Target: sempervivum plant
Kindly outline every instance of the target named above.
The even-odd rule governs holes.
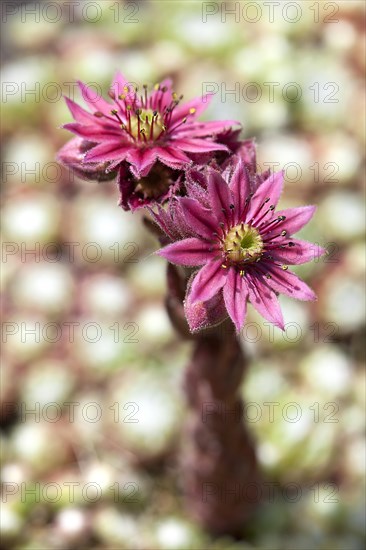
[[[140,89],[130,84],[121,73],[117,73],[109,92],[110,102],[100,97],[88,86],[79,82],[80,91],[90,110],[85,110],[72,100],[66,98],[67,105],[75,121],[62,126],[87,142],[78,171],[94,171],[95,166],[104,164],[104,174],[118,170],[118,181],[121,192],[121,204],[125,209],[138,207],[166,198],[170,185],[176,183],[177,175],[176,170],[182,170],[202,155],[204,159],[218,151],[229,152],[231,141],[235,136],[230,134],[231,127],[240,123],[231,120],[200,122],[196,118],[206,109],[212,96],[208,95],[182,103],[183,96],[179,96],[173,91],[171,79],[167,79],[157,84],[150,93],[146,84]],[[58,158],[61,162],[77,168],[76,157],[70,162],[70,145],[60,151]],[[221,143],[215,138],[219,133],[228,141],[228,145]],[[80,154],[80,143],[74,140],[72,144],[76,152]]]
[[[178,204],[175,208],[178,227],[175,237],[179,234],[184,236],[157,252],[173,263],[189,267],[201,266],[188,285],[186,300],[187,318],[193,331],[201,327],[195,325],[195,316],[191,310],[198,303],[208,302],[216,296],[221,297],[229,315],[239,331],[245,321],[247,300],[263,317],[284,330],[284,323],[277,296],[279,292],[301,300],[315,300],[315,294],[306,284],[288,269],[288,264],[302,264],[323,254],[325,250],[317,245],[297,239],[292,236],[308,222],[314,213],[315,207],[309,206],[275,211],[283,186],[283,173],[279,172],[271,175],[252,192],[253,185],[247,171],[239,158],[235,171],[225,180],[220,173],[208,168],[205,187],[189,185],[190,196],[175,199]],[[216,307],[219,313],[223,308]]]
[[[182,485],[190,514],[212,533],[239,536],[253,508],[253,500],[238,497],[231,488],[260,482],[254,447],[243,420],[244,407],[239,391],[246,364],[238,334],[245,321],[248,301],[266,319],[283,329],[284,321],[277,296],[281,293],[302,300],[315,300],[314,292],[289,269],[289,265],[305,263],[325,252],[318,246],[293,237],[312,217],[315,207],[309,206],[276,211],[283,185],[283,173],[258,172],[254,140],[241,141],[236,121],[199,122],[197,118],[208,105],[208,95],[182,104],[182,97],[173,92],[171,80],[164,80],[149,93],[148,86],[132,87],[121,74],[117,74],[109,94],[109,102],[97,96],[89,87],[78,83],[89,112],[70,99],[66,100],[75,121],[63,127],[77,135],[59,151],[59,160],[82,177],[99,181],[116,178],[121,195],[120,203],[123,208],[133,210],[144,206],[158,225],[157,230],[162,248],[157,252],[168,260],[166,309],[173,325],[180,335],[194,340],[194,351],[185,375],[184,386],[189,406],[188,419],[184,431],[187,441],[181,454]],[[204,487],[215,488],[203,498]],[[147,387],[147,403],[152,394]]]

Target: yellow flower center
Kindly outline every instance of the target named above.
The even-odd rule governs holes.
[[[224,248],[226,259],[233,263],[251,263],[256,261],[261,257],[263,249],[263,242],[259,233],[254,227],[242,223],[231,228],[224,240]]]
[[[131,128],[130,133],[135,139],[145,141],[155,140],[165,129],[161,116],[158,112],[150,109],[137,109],[135,112],[131,112]]]

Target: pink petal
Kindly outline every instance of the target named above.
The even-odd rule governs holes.
[[[177,133],[176,139],[172,140],[172,145],[175,145],[184,151],[194,153],[202,153],[221,150],[224,151],[228,151],[228,148],[224,145],[207,140],[201,139],[180,139],[178,132]]]
[[[159,160],[164,164],[172,168],[180,168],[191,163],[190,159],[184,152],[177,149],[173,147],[154,147],[155,151]]]
[[[210,170],[208,178],[208,191],[213,212],[219,222],[230,222],[231,214],[230,206],[233,202],[233,200],[229,187],[226,182],[216,170]]]
[[[120,142],[112,141],[108,143],[103,143],[96,146],[85,155],[85,161],[90,162],[100,162],[109,161],[117,159],[124,160],[129,152],[131,147],[127,146],[123,146]]]
[[[72,132],[77,135],[85,138],[92,142],[101,142],[113,139],[117,140],[121,136],[121,132],[118,129],[114,130],[112,129],[110,130],[95,126],[88,126],[77,123],[69,123],[62,126],[67,130]]]
[[[276,226],[276,230],[279,228],[288,232],[288,235],[292,235],[299,231],[303,227],[307,224],[314,214],[317,206],[313,206],[309,205],[311,206],[306,206],[277,211],[276,215],[281,216],[283,215],[287,218],[282,222],[281,222]]]
[[[97,111],[110,115],[110,112],[113,107],[112,105],[99,96],[97,91],[89,87],[80,81],[77,81],[82,94],[84,101],[90,106],[93,111],[93,113]]]
[[[196,237],[197,235],[192,226],[188,221],[184,210],[180,200],[171,200],[169,204],[170,210],[170,215],[173,221],[173,222],[180,234],[182,238],[192,237],[192,236]]]
[[[246,219],[248,221],[254,218],[254,221],[260,217],[264,211],[264,207],[267,211],[270,205],[276,206],[279,200],[283,188],[284,172],[280,171],[269,176],[268,179],[259,186],[251,200],[250,205]],[[269,198],[270,199],[266,205],[261,209],[262,204]],[[272,216],[271,211],[268,215]]]
[[[88,112],[77,104],[77,103],[70,99],[65,97],[66,104],[72,115],[75,120],[80,123],[87,124],[93,123],[96,124],[98,120],[94,115]]]
[[[278,300],[274,291],[265,283],[263,279],[247,272],[246,277],[248,285],[249,299],[251,303],[261,316],[278,327],[284,330],[284,322],[282,312]]]
[[[211,136],[225,131],[234,126],[240,125],[239,121],[231,120],[224,120],[220,121],[196,122],[191,123],[187,122],[184,126],[180,127],[177,133],[184,138],[185,137],[200,137]]]
[[[179,199],[180,204],[182,207],[183,213],[188,223],[197,234],[207,239],[212,239],[216,237],[213,233],[217,232],[218,228],[217,224],[210,211],[202,206],[194,199],[184,197],[184,198]]]
[[[170,93],[172,88],[173,82],[171,78],[167,78],[160,82],[160,87],[162,88],[164,87],[168,88],[167,92],[164,93]]]
[[[157,252],[158,255],[162,256],[172,263],[191,267],[204,265],[211,260],[217,255],[218,249],[214,250],[211,244],[197,238],[188,238],[169,245]]]
[[[172,80],[168,78],[159,83],[160,89],[156,90],[154,89],[151,93],[149,98],[150,104],[152,109],[155,109],[159,111],[163,111],[165,107],[169,106],[171,104],[172,96]],[[165,92],[162,91],[163,88],[167,88]]]
[[[191,332],[194,333],[200,330],[218,325],[227,318],[227,313],[221,291],[206,302],[197,302],[192,304],[190,297],[190,287],[191,281],[188,282],[186,298],[184,302],[184,309],[186,318]]]
[[[156,205],[157,211],[156,213],[151,207],[147,207],[147,208],[155,222],[161,229],[171,240],[175,240],[179,239],[179,233],[177,229],[176,225],[173,221],[169,213],[159,204]]]
[[[117,96],[122,94],[126,94],[126,92],[124,88],[126,87],[130,90],[130,86],[131,84],[124,76],[120,71],[117,71],[114,78],[111,88],[115,93]]]
[[[227,269],[222,268],[222,261],[212,260],[200,269],[194,278],[192,284],[190,291],[190,299],[192,304],[199,302],[204,302],[210,299],[218,293],[224,285],[225,283],[228,271]]]
[[[235,153],[240,157],[245,164],[249,165],[251,169],[255,172],[256,168],[256,148],[257,148],[256,144],[255,139],[252,138],[247,140],[242,141],[238,149]]]
[[[305,301],[313,301],[317,299],[315,293],[308,286],[308,285],[293,273],[287,270],[286,271],[268,261],[260,261],[261,268],[270,274],[271,278],[266,280],[266,284],[267,284],[276,291],[289,296],[293,298]]]
[[[131,148],[127,156],[127,160],[134,166],[131,166],[131,170],[137,178],[143,177],[147,174],[154,163],[156,161],[157,155],[156,151],[154,149],[144,148]],[[136,169],[134,171],[133,167]]]
[[[208,189],[207,188],[207,178],[205,174],[203,172],[196,168],[192,167],[193,168],[188,169],[186,173],[186,179],[189,184],[192,184],[198,186],[204,190]]]
[[[303,264],[313,260],[327,253],[328,252],[317,244],[301,240],[290,238],[294,246],[289,247],[288,245],[283,248],[277,248],[270,251],[271,256],[276,260],[285,264],[294,265]]]
[[[195,199],[203,206],[210,209],[210,204],[208,194],[206,190],[200,185],[195,182],[194,178],[190,177],[186,171],[185,186],[187,190],[188,196]]]
[[[250,180],[248,172],[246,168],[241,159],[237,163],[234,171],[231,178],[229,186],[232,192],[233,197],[234,211],[234,223],[237,224],[241,220],[241,216],[244,210],[245,202],[248,197],[250,193]]]
[[[246,315],[248,294],[248,288],[244,277],[240,276],[239,272],[234,269],[236,268],[229,268],[227,278],[223,291],[223,294],[225,305],[230,317],[236,326],[237,331],[240,331],[241,327],[243,326]]]
[[[77,164],[82,163],[85,154],[85,150],[83,151],[84,140],[78,137],[75,137],[65,143],[61,149],[58,152],[56,157],[58,161],[67,165],[73,164]]]
[[[208,94],[201,97],[195,98],[183,104],[178,106],[173,110],[171,122],[175,122],[184,118],[188,116],[193,119],[199,116],[202,112],[206,110],[212,100],[213,94]],[[190,114],[190,109],[195,109],[194,115]]]

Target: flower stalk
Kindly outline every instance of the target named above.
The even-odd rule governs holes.
[[[260,478],[253,443],[244,422],[244,405],[239,392],[247,364],[232,323],[228,320],[219,326],[192,335],[185,320],[182,302],[186,284],[185,276],[174,266],[170,265],[168,269],[168,293],[166,303],[168,312],[173,324],[181,336],[193,339],[193,353],[185,371],[184,388],[188,405],[188,412],[183,435],[180,465],[182,486],[186,508],[191,517],[211,533],[215,535],[227,534],[238,537],[242,533],[247,521],[254,509],[253,501],[247,495],[253,485],[258,483]]]

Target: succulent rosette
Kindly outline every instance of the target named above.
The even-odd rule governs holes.
[[[221,322],[223,306],[239,332],[245,321],[248,301],[265,319],[284,330],[284,321],[277,295],[281,293],[300,300],[315,300],[316,296],[306,283],[288,269],[288,265],[303,264],[325,253],[324,249],[315,244],[295,238],[291,236],[308,223],[315,211],[314,205],[275,211],[283,186],[283,173],[279,172],[268,176],[264,181],[258,181],[246,168],[241,158],[236,158],[236,168],[221,172],[208,167],[206,175],[200,174],[201,182],[188,180],[188,196],[174,199],[170,214],[160,209],[154,217],[172,242],[157,253],[176,265],[200,268],[189,281],[185,303],[186,316],[192,332],[201,328],[206,319],[208,326]],[[219,313],[215,318],[213,304]],[[206,306],[208,315],[202,314]]]
[[[117,73],[109,92],[109,97],[112,103],[96,95],[96,91],[79,81],[80,91],[90,111],[84,109],[71,99],[66,98],[67,105],[75,121],[62,126],[87,142],[86,150],[80,159],[79,167],[75,162],[76,152],[72,162],[69,162],[70,149],[63,149],[58,156],[59,160],[82,173],[94,172],[94,166],[103,166],[104,176],[96,178],[104,180],[107,173],[118,171],[118,183],[121,193],[121,205],[126,209],[133,209],[151,203],[164,201],[169,196],[169,188],[177,182],[178,176],[174,171],[186,169],[192,162],[219,152],[231,153],[230,144],[220,143],[217,137],[220,133],[226,136],[233,126],[239,125],[238,121],[230,120],[202,122],[196,120],[207,107],[212,96],[207,95],[182,103],[183,96],[179,96],[173,91],[171,79],[167,79],[156,85],[150,93],[146,84],[140,90],[130,84],[121,73]],[[71,147],[80,152],[85,146],[74,140]]]

